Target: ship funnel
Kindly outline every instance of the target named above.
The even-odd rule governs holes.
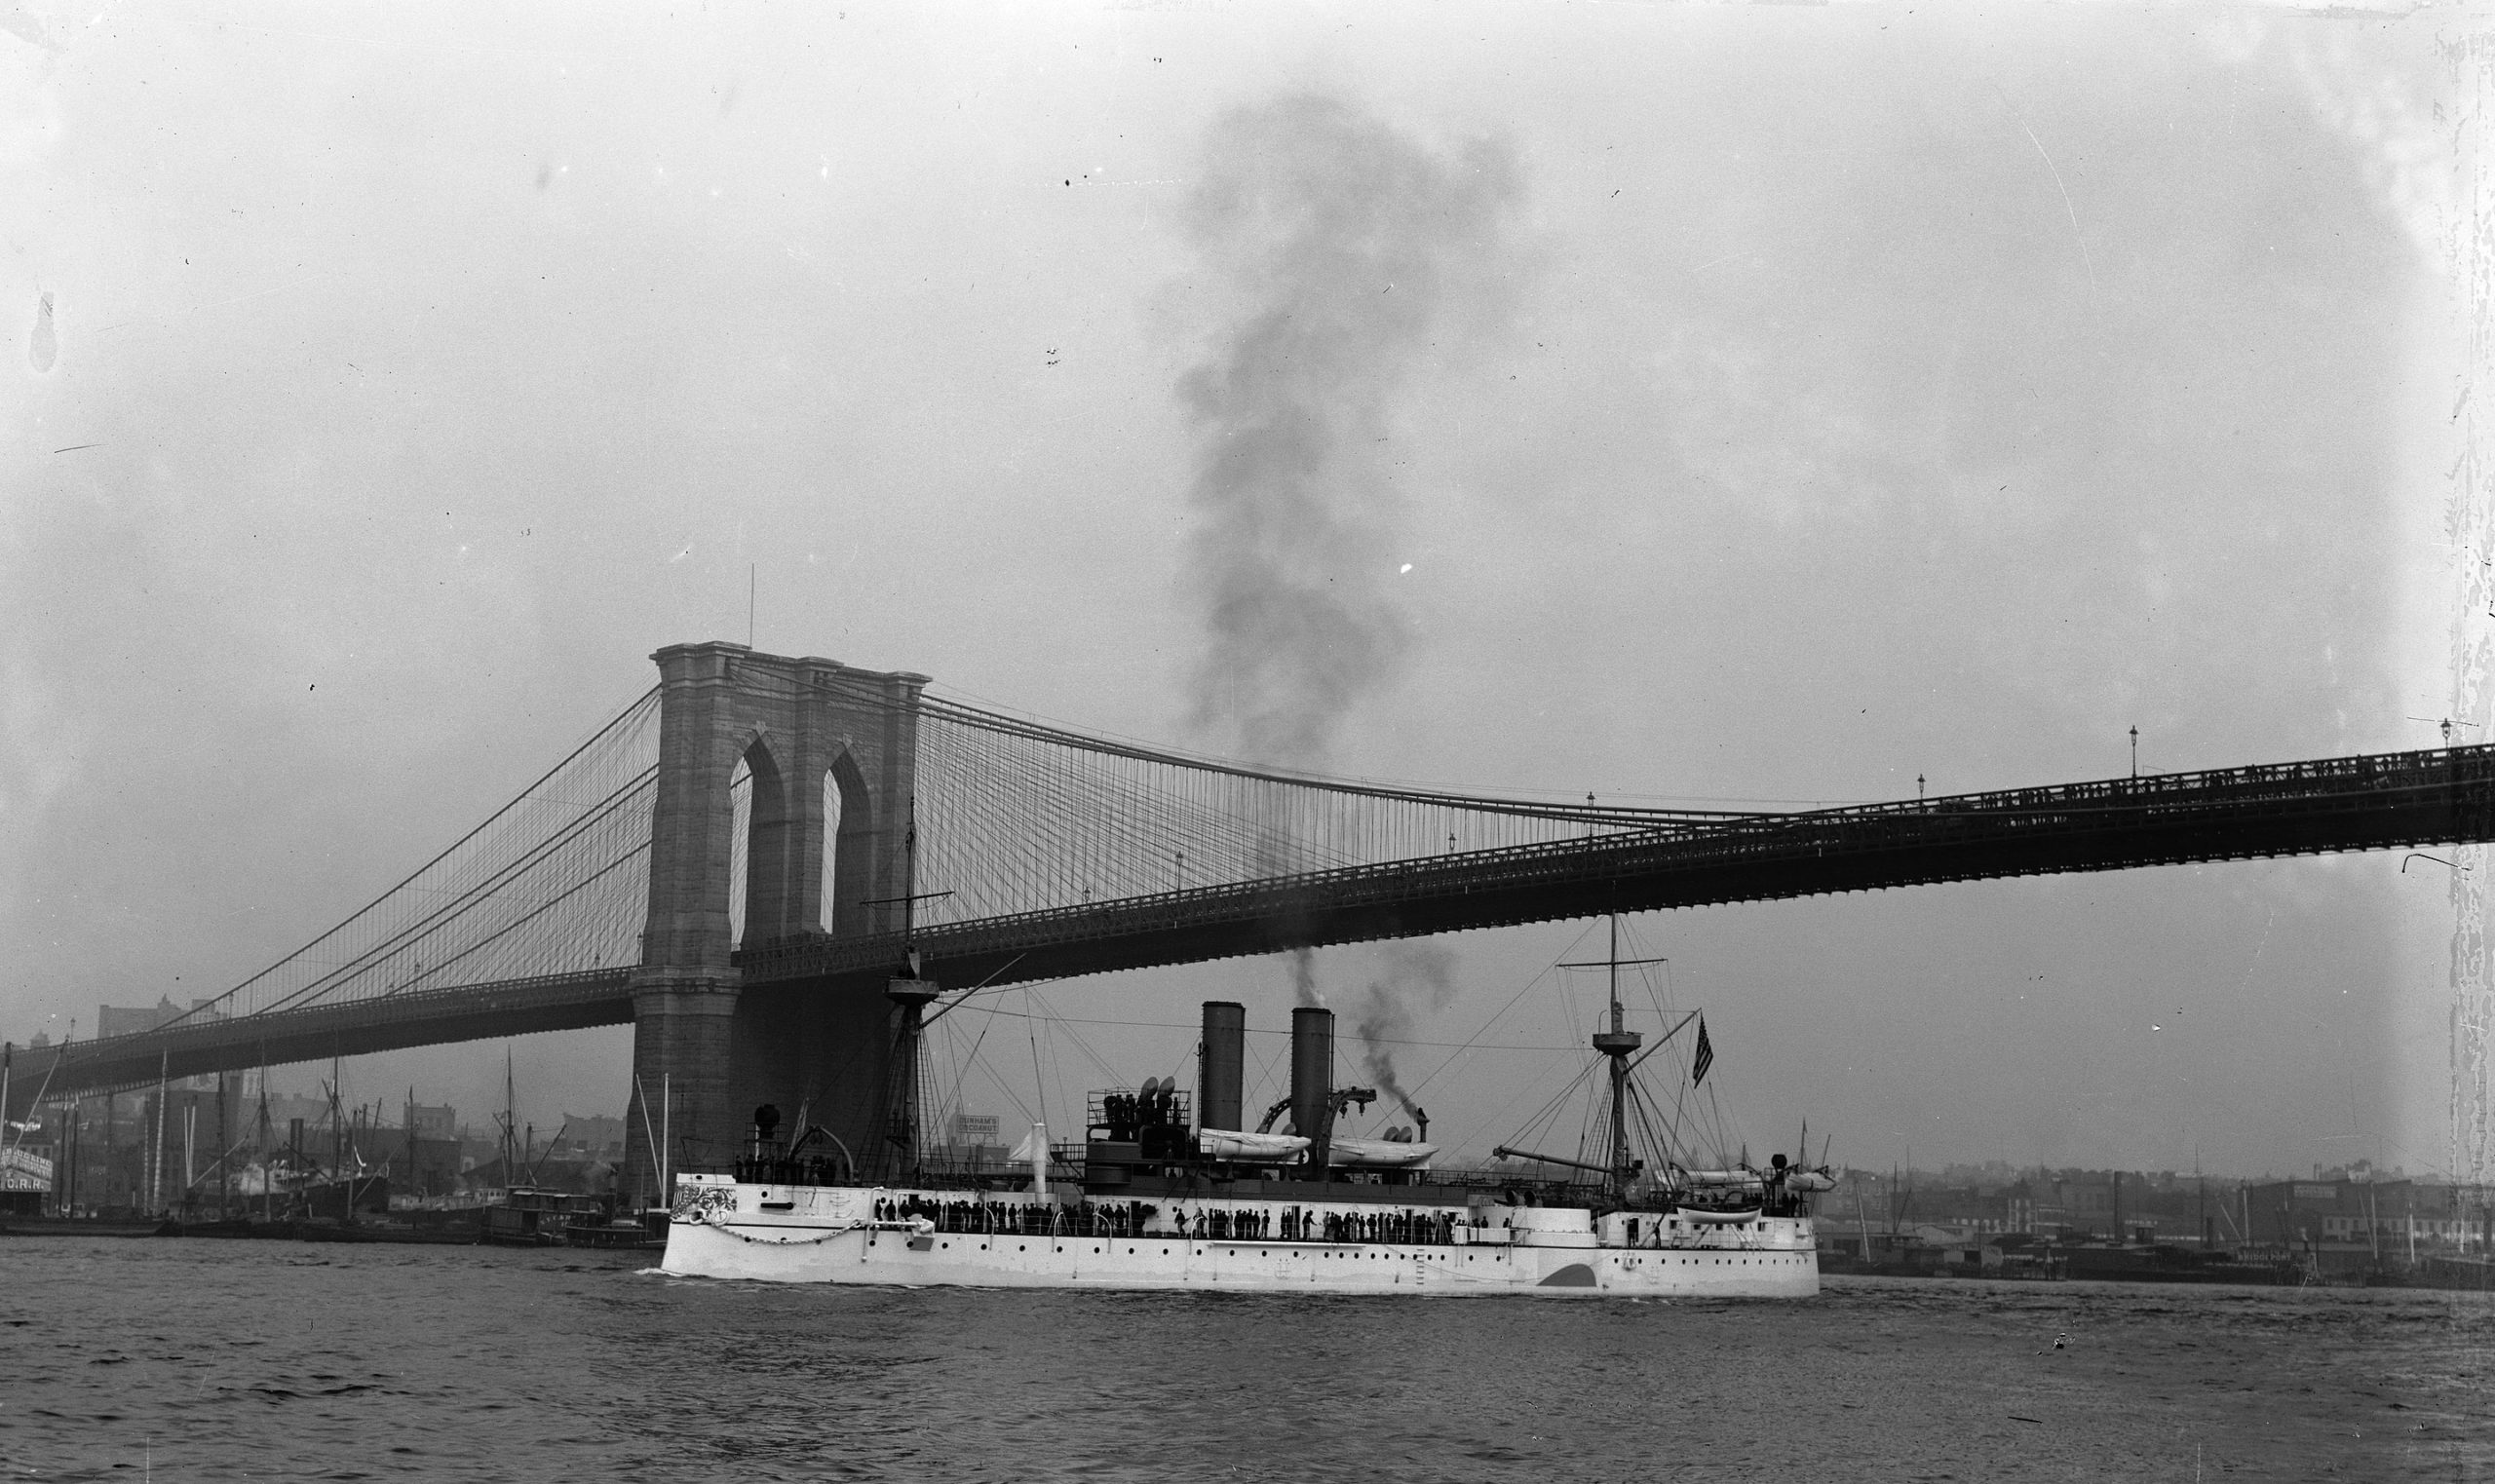
[[[1244,1130],[1244,1054],[1245,1006],[1231,1002],[1204,1002],[1202,1008],[1202,1046],[1198,1088],[1197,1126],[1231,1131]]]
[[[1315,1178],[1324,1179],[1330,1144],[1333,1013],[1320,1007],[1298,1007],[1292,1011],[1291,1114],[1296,1133],[1312,1140],[1307,1159]]]

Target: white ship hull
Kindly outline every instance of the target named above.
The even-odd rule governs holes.
[[[1440,1207],[1246,1200],[1166,1201],[1154,1220],[1165,1228],[1126,1235],[937,1230],[890,1216],[912,1197],[939,1204],[961,1194],[861,1188],[737,1185],[714,1177],[688,1177],[680,1186],[662,1270],[674,1275],[769,1281],[1016,1288],[1207,1289],[1272,1292],[1761,1297],[1805,1298],[1820,1291],[1815,1237],[1809,1217],[1769,1218],[1733,1226],[1607,1214],[1598,1224],[1584,1211],[1495,1207],[1470,1212]],[[1444,1241],[1306,1240],[1206,1237],[1165,1229],[1214,1211],[1275,1230],[1285,1211],[1349,1218],[1390,1212],[1432,1223]],[[1017,1225],[1037,1225],[1056,1210],[1026,1196],[987,1197]]]

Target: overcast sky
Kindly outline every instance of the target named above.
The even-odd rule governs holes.
[[[1427,303],[1341,336],[1343,403],[1374,439],[1325,483],[1356,542],[1266,552],[1274,581],[1338,584],[1378,648],[1344,675],[1324,764],[1362,777],[1782,806],[2096,778],[2167,770],[2426,745],[2450,708],[2448,501],[2461,360],[2448,255],[2461,95],[2428,12],[2402,22],[2241,11],[1495,5],[535,8],[137,8],[34,3],[0,20],[0,1036],[92,1028],[96,1006],[215,993],[312,936],[467,829],[650,685],[656,646],[748,634],[763,649],[932,673],[940,691],[1123,735],[1222,748],[1252,730],[1204,704],[1204,666],[1257,640],[1226,621],[1215,449],[1240,411],[1207,378],[1293,272],[1225,188],[1324,176],[1339,203],[1368,199],[1326,161],[1382,162],[1413,202]],[[2446,872],[2388,855],[2012,882],[1651,916],[1632,925],[1678,1005],[1706,1008],[1728,1105],[1762,1147],[1808,1118],[1845,1163],[1986,1160],[2257,1172],[2364,1157],[2423,1169],[2444,1161]],[[1585,924],[1451,937],[1456,991],[1410,1039],[1559,1046],[1592,1011],[1534,980]],[[1185,1029],[1054,1027],[968,1096],[1014,1124],[1040,1058],[1053,1115],[1107,1075],[1189,1074]],[[1258,1029],[1286,1023],[1287,969],[1265,961],[1061,984],[1040,994],[1062,1016],[1187,1024],[1208,993],[1244,998]],[[1570,1056],[1508,1050],[1464,1058],[1422,1092],[1444,1137],[1488,1145]],[[613,1111],[625,1098],[627,1031],[525,1042],[523,1116]],[[360,1063],[349,1095],[499,1100],[473,1047]],[[1329,996],[1377,972],[1376,949],[1320,956]]]

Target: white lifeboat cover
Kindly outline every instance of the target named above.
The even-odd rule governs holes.
[[[1676,1214],[1685,1219],[1699,1224],[1728,1224],[1751,1221],[1760,1217],[1761,1211],[1757,1208],[1728,1211],[1722,1211],[1684,1207]]]
[[[1746,1170],[1682,1170],[1681,1177],[1688,1185],[1699,1187],[1725,1187],[1757,1186],[1762,1183],[1759,1175]]]
[[[1425,1163],[1437,1151],[1435,1144],[1337,1137],[1329,1142],[1329,1163],[1340,1166],[1403,1167]]]
[[[1312,1142],[1304,1136],[1204,1128],[1198,1134],[1199,1149],[1205,1158],[1234,1160],[1282,1161],[1294,1159],[1304,1154]]]

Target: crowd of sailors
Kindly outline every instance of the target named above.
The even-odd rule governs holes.
[[[1094,1123],[1102,1125],[1109,1139],[1132,1140],[1141,1128],[1157,1126],[1186,1126],[1190,1116],[1174,1084],[1174,1080],[1148,1079],[1136,1094],[1112,1091],[1098,1094],[1099,1108]]]
[[[1157,1205],[1136,1201],[1063,1204],[931,1199],[916,1195],[875,1200],[875,1219],[887,1222],[929,1221],[938,1232],[1091,1237],[1154,1237],[1194,1239],[1450,1245],[1462,1218],[1453,1211],[1382,1210],[1366,1212],[1249,1209],[1211,1206],[1165,1213]]]
[[[1093,1137],[1138,1144],[1141,1156],[1148,1161],[1186,1159],[1193,1155],[1190,1099],[1176,1088],[1174,1079],[1148,1079],[1136,1093],[1113,1091],[1097,1094],[1092,1114]]]

